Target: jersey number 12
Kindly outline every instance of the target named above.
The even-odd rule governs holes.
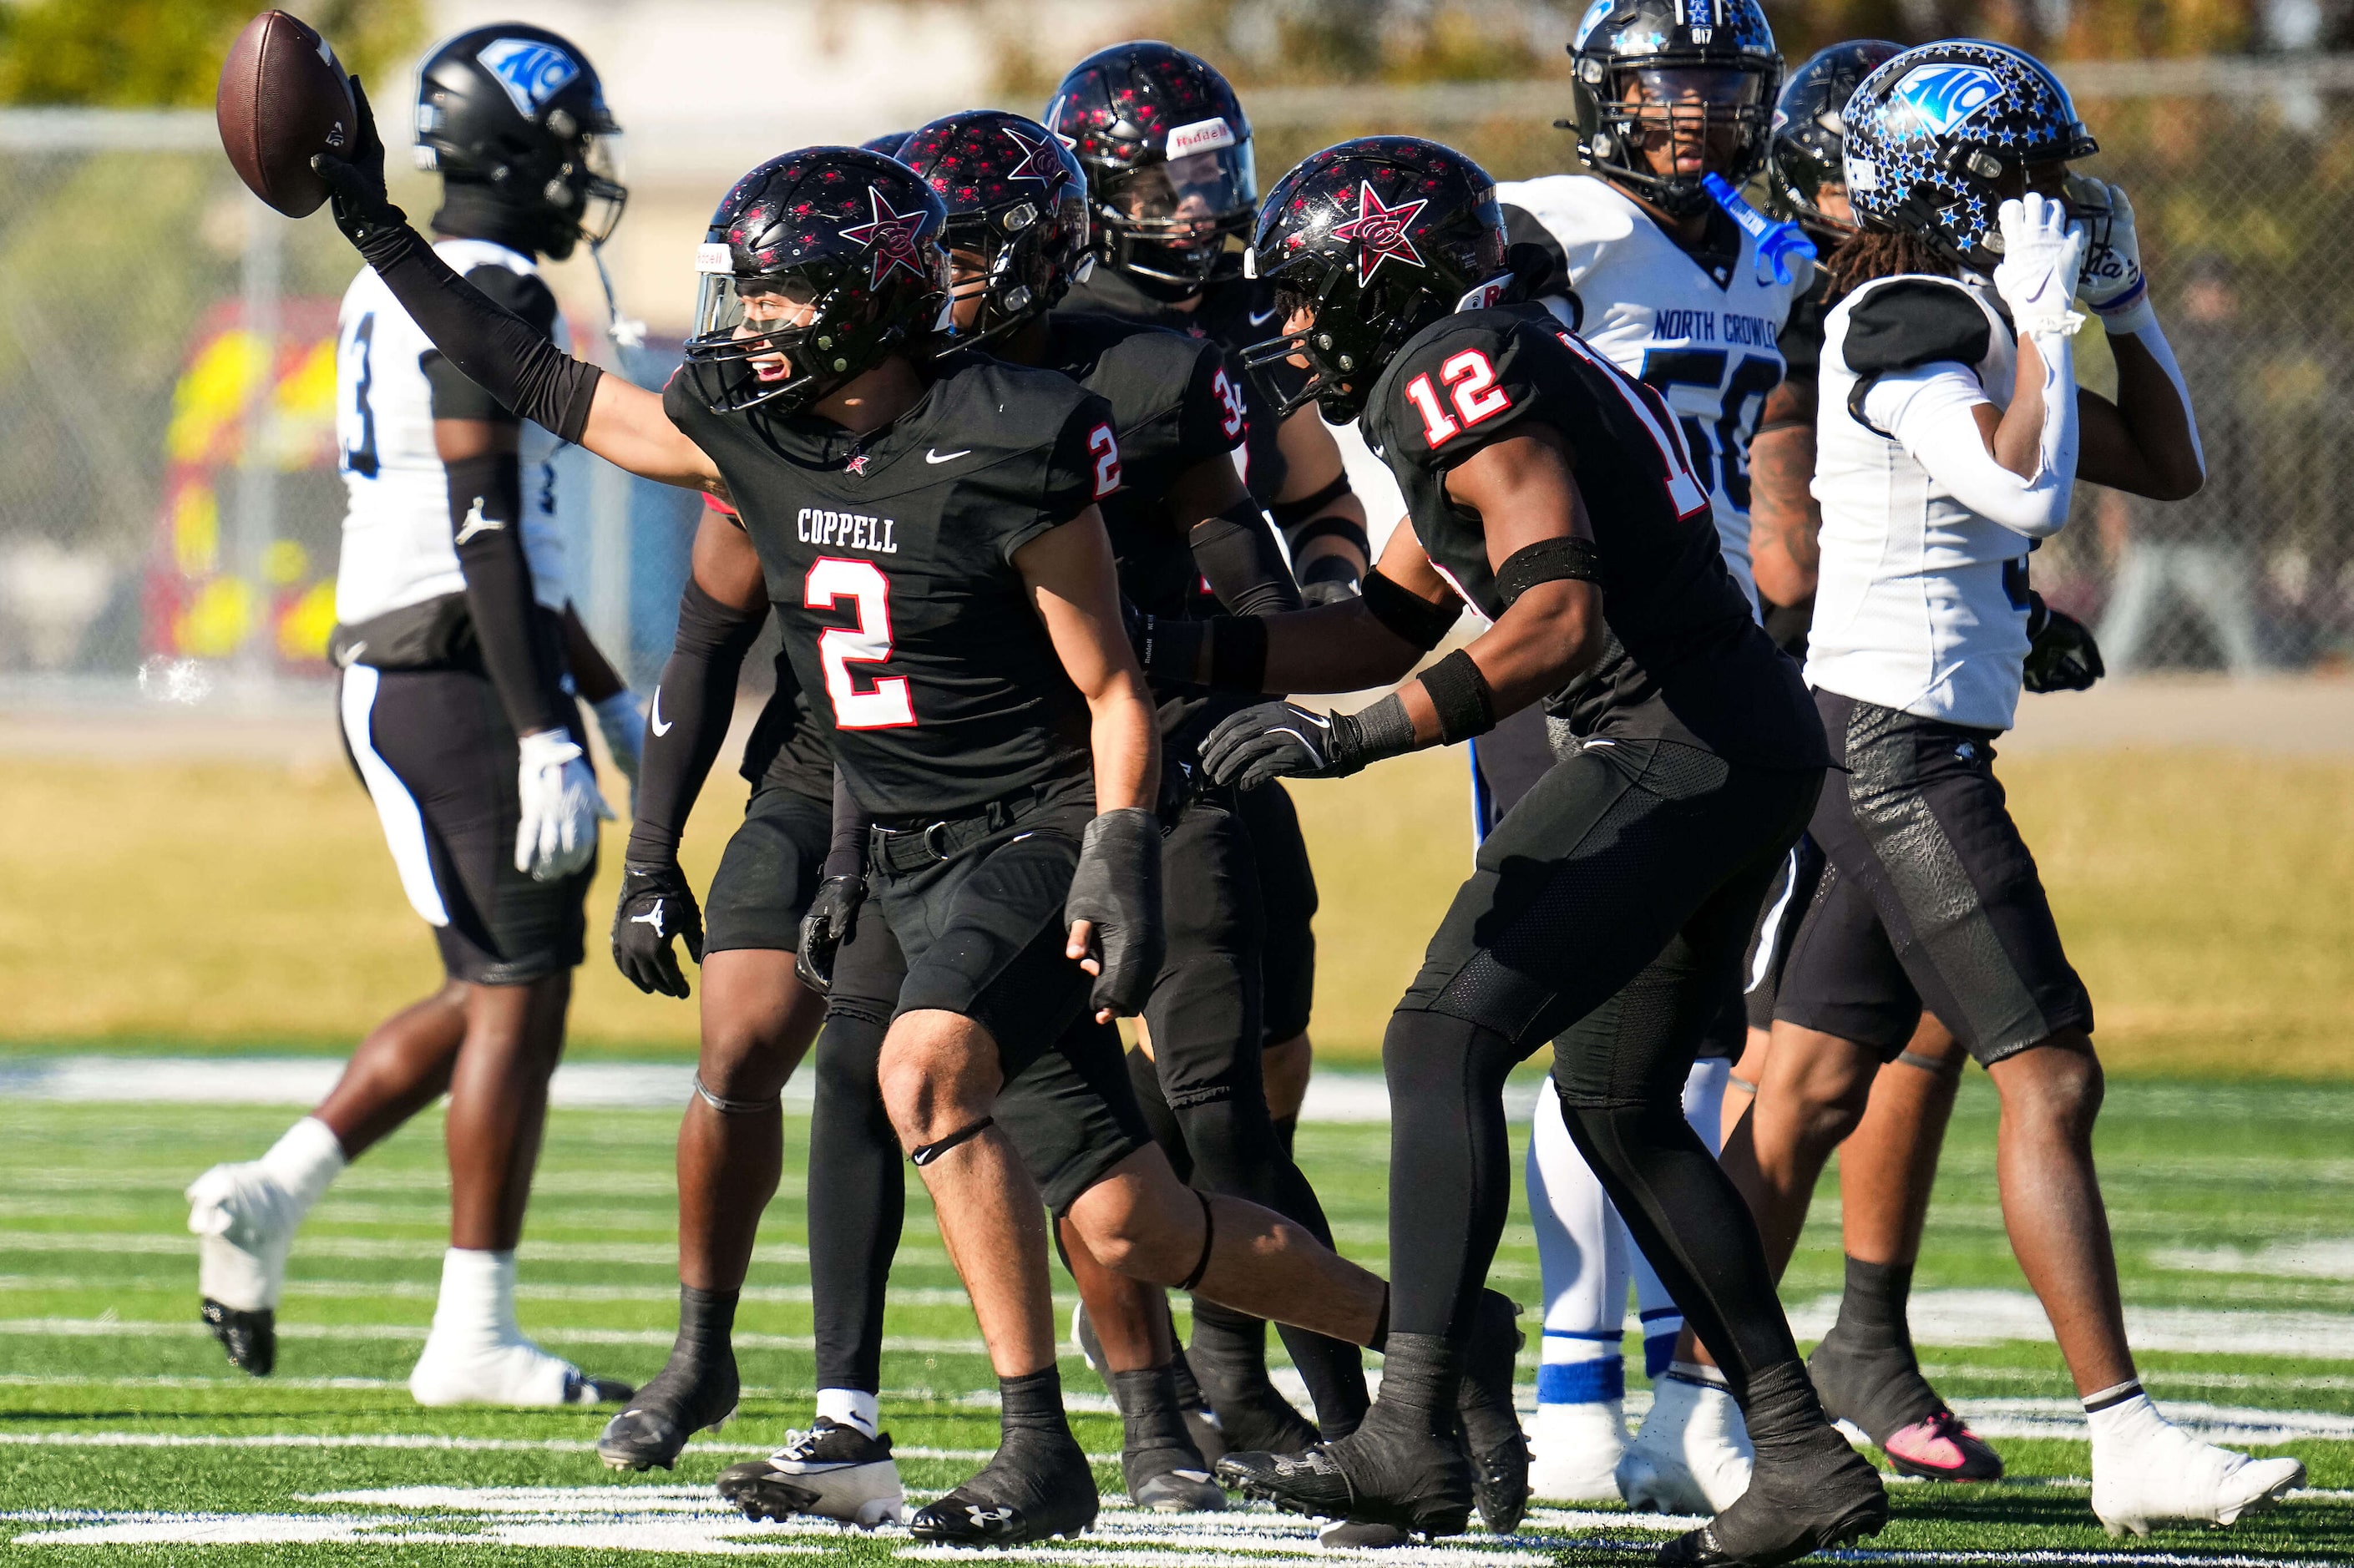
[[[804,583],[804,608],[832,609],[843,598],[855,601],[856,627],[825,629],[819,636],[818,644],[827,691],[839,729],[869,729],[911,726],[916,723],[909,683],[905,677],[876,678],[871,690],[859,690],[849,669],[852,664],[883,664],[892,654],[888,578],[873,562],[856,558],[821,557],[811,567]]]

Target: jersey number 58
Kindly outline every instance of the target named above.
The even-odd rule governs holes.
[[[916,723],[909,683],[906,677],[878,677],[870,690],[859,691],[852,676],[851,664],[885,664],[892,653],[888,578],[872,561],[854,558],[821,557],[811,567],[804,583],[804,607],[829,609],[846,598],[855,601],[856,627],[825,629],[819,636],[818,644],[827,691],[839,729],[869,729],[911,726]]]

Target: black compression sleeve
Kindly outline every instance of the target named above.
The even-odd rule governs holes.
[[[720,603],[691,578],[683,592],[673,648],[662,672],[645,739],[627,858],[631,863],[661,863],[674,860],[684,827],[726,737],[733,714],[740,669],[766,619],[766,607],[745,610]]]
[[[826,878],[864,876],[871,821],[854,797],[837,767],[833,782],[832,829],[829,853],[822,870]]]
[[[1189,534],[1194,561],[1223,606],[1235,615],[1262,616],[1301,608],[1299,594],[1267,518],[1255,503],[1246,496],[1217,516],[1195,524]]]
[[[380,227],[368,237],[361,253],[440,354],[504,407],[574,443],[580,441],[601,370],[558,351],[538,327],[504,309],[458,276],[413,229],[398,223]]]
[[[455,554],[464,583],[468,611],[484,665],[508,720],[517,735],[564,727],[566,701],[560,685],[561,662],[541,633],[533,580],[522,542],[519,461],[514,452],[504,452],[450,460],[445,466]]]

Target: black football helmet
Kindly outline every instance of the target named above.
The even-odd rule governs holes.
[[[415,161],[420,169],[439,172],[448,184],[484,186],[511,213],[541,254],[562,260],[584,238],[593,249],[610,238],[629,195],[620,180],[620,128],[607,108],[599,74],[578,48],[554,32],[514,22],[475,28],[448,40],[430,53],[420,69],[415,111]]]
[[[1572,43],[1574,120],[1556,123],[1575,132],[1581,160],[1590,168],[1638,192],[1672,216],[1691,217],[1710,205],[1702,173],[1715,172],[1738,187],[1756,173],[1766,154],[1771,111],[1780,86],[1784,64],[1758,0],[1591,0]],[[1724,168],[1690,174],[1655,173],[1642,149],[1658,133],[1696,125],[1705,132],[1729,129],[1734,134],[1732,159]]]
[[[912,132],[903,130],[885,133],[869,139],[860,143],[862,149],[888,157],[896,157],[901,146]]]
[[[685,370],[713,412],[736,412],[766,404],[792,413],[903,350],[928,357],[948,299],[949,259],[942,246],[948,213],[933,189],[902,164],[860,148],[821,145],[770,159],[742,177],[719,206],[697,257],[701,285],[695,332],[684,346]],[[808,320],[791,324],[779,312],[785,305],[809,307]]]
[[[1082,281],[1091,267],[1086,175],[1075,157],[1047,128],[1023,116],[982,109],[944,117],[908,134],[896,157],[928,183],[947,208],[946,244],[951,251],[972,251],[987,267],[980,317],[970,333],[959,333],[957,346],[997,340],[1056,304],[1073,281]]]
[[[1820,50],[1790,74],[1775,108],[1766,162],[1769,189],[1784,215],[1796,220],[1818,237],[1836,242],[1857,227],[1827,216],[1818,204],[1818,194],[1826,184],[1844,187],[1844,111],[1855,89],[1872,71],[1903,50],[1902,45],[1883,40],[1850,40]]]
[[[1303,355],[1312,373],[1295,394],[1276,397],[1279,417],[1314,397],[1328,423],[1355,418],[1382,370],[1416,333],[1460,309],[1489,302],[1509,280],[1503,220],[1490,177],[1469,158],[1438,143],[1404,135],[1347,141],[1310,156],[1277,184],[1262,207],[1247,260],[1252,273],[1275,284],[1278,308],[1287,316],[1305,309],[1314,316],[1307,329],[1255,345],[1245,355],[1253,368]]]
[[[1225,241],[1248,236],[1257,196],[1249,126],[1230,84],[1207,62],[1162,42],[1129,42],[1088,56],[1065,77],[1043,119],[1085,168],[1094,208],[1097,249],[1108,265],[1162,293],[1192,294],[1224,267],[1231,267]]]

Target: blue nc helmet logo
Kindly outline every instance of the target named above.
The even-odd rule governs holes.
[[[1615,7],[1617,0],[1591,0],[1581,19],[1575,32],[1573,48],[1584,48],[1590,33],[1608,16]]]
[[[1907,111],[1916,124],[1931,135],[1945,135],[1981,109],[2003,96],[2004,87],[1996,73],[1982,67],[1956,63],[1932,63],[1917,67],[1895,85],[1890,97]]]
[[[518,38],[500,38],[483,47],[476,57],[502,85],[521,114],[535,119],[547,101],[581,75],[581,66],[561,48],[542,41]]]

